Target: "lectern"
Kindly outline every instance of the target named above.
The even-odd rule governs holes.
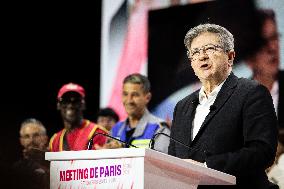
[[[51,161],[50,168],[50,185],[51,189],[109,189],[159,189],[171,188],[180,189],[195,189],[199,185],[233,185],[237,182],[235,177],[216,170],[204,167],[204,166],[149,149],[135,148],[124,148],[120,149],[115,149],[76,151],[50,152],[46,152],[45,159]]]

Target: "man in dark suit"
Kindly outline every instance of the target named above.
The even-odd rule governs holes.
[[[213,24],[203,24],[189,30],[185,37],[184,41],[187,49],[188,56],[191,61],[191,65],[196,75],[202,83],[201,89],[179,101],[175,108],[171,136],[190,146],[191,150],[171,140],[169,147],[169,154],[181,158],[189,158],[204,163],[205,166],[236,176],[237,182],[237,186],[230,186],[233,188],[254,188],[263,189],[269,188],[273,185],[268,181],[265,171],[265,169],[273,163],[277,145],[277,120],[271,96],[267,88],[255,81],[236,77],[232,72],[233,61],[235,56],[233,35],[226,29],[220,26]],[[229,185],[224,188],[230,188]]]

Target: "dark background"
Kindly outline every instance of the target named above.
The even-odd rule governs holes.
[[[90,119],[94,119],[99,106],[100,52],[101,6],[101,1],[97,0],[89,4],[54,3],[54,4],[42,3],[20,3],[8,4],[2,7],[5,11],[1,23],[1,29],[2,33],[1,42],[2,46],[1,71],[0,78],[1,84],[1,111],[0,158],[1,162],[9,164],[16,160],[20,157],[19,132],[20,124],[24,119],[33,117],[41,120],[47,128],[49,138],[54,133],[63,127],[62,121],[59,113],[56,109],[56,96],[59,89],[64,83],[75,82],[81,84],[86,90],[87,111],[85,113],[86,117]]]

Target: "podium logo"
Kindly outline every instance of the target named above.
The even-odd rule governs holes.
[[[68,170],[60,170],[60,181],[64,181],[81,180],[85,179],[102,178],[111,177],[120,176],[122,172],[121,169],[121,165],[113,165],[109,166],[102,166],[98,167],[84,168]]]

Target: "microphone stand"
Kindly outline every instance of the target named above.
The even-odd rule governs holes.
[[[155,138],[159,135],[163,135],[169,138],[175,142],[191,150],[200,150],[200,148],[196,147],[191,147],[178,140],[174,138],[173,138],[167,134],[160,132],[155,134],[154,134],[150,141],[149,146],[149,148],[155,150],[154,147],[155,142]]]
[[[184,146],[185,147],[190,148],[192,148],[184,144],[180,141],[171,137],[167,134],[163,133],[159,132],[161,133],[158,133],[154,134],[150,141],[149,146],[150,149],[154,149],[155,139],[158,135],[162,135],[166,136],[172,140]]]

